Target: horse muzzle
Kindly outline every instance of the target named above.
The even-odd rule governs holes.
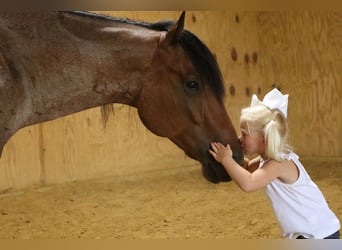
[[[227,182],[232,180],[231,178],[221,163],[220,163],[215,160],[210,156],[208,156],[208,161],[207,159],[206,163],[202,163],[202,174],[204,178],[208,181],[212,183]],[[233,156],[234,160],[240,165],[242,165],[243,161],[243,154],[238,153],[234,153]]]

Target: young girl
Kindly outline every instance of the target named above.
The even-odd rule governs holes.
[[[225,146],[217,142],[213,142],[209,151],[214,158],[223,165],[231,177],[243,191],[250,192],[265,188],[273,209],[282,231],[284,238],[296,239],[306,238],[325,239],[323,238],[335,239],[339,238],[340,223],[338,219],[330,209],[322,193],[316,185],[310,178],[308,174],[299,160],[297,155],[291,151],[291,147],[287,143],[288,130],[287,123],[287,111],[288,95],[284,95],[276,89],[272,89],[264,98],[262,102],[253,94],[251,106],[242,110],[240,119],[241,133],[241,141],[245,154],[250,155],[255,154],[260,155],[249,162],[246,160],[244,167],[240,167],[232,158],[232,152],[229,145]]]

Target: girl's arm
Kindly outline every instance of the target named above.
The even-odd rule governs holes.
[[[248,165],[246,169],[251,173],[252,173],[256,170],[258,169],[261,158],[262,157],[258,156],[248,162]]]
[[[259,156],[256,157],[252,159],[251,160],[245,157],[244,158],[243,164],[242,167],[249,171],[251,173],[252,173],[257,169],[258,169],[261,157]]]
[[[213,142],[211,145],[212,149],[209,150],[210,154],[219,162],[223,165],[228,173],[241,189],[246,192],[250,192],[258,190],[265,187],[269,183],[280,175],[281,167],[279,166],[283,163],[272,160],[268,161],[263,167],[256,170],[252,173],[245,169],[241,167],[236,163],[232,157],[232,152],[230,148],[229,143],[226,147],[220,143]]]

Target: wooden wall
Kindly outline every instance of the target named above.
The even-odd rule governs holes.
[[[252,94],[257,92],[260,99],[275,85],[281,88],[284,93],[289,93],[289,121],[291,132],[291,141],[297,153],[303,157],[328,160],[342,161],[342,118],[341,114],[342,100],[342,12],[283,11],[275,12],[192,11],[187,11],[186,28],[196,34],[216,55],[224,77],[227,91],[226,105],[235,127],[239,128],[239,119],[240,109],[248,105]],[[115,175],[130,174],[169,168],[186,167],[198,163],[186,157],[184,153],[168,140],[151,134],[141,123],[135,109],[124,105],[114,104],[114,112],[104,130],[100,107],[52,121],[25,128],[16,133],[7,144],[0,160],[0,192],[36,185],[59,183]],[[177,19],[181,12],[104,12],[107,14],[152,22],[164,19]]]

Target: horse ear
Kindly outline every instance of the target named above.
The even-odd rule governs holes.
[[[167,31],[164,42],[165,42],[169,45],[173,45],[177,43],[179,40],[184,29],[185,11],[183,11],[177,22]]]

